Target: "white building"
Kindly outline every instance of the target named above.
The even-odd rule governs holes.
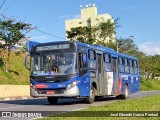
[[[71,28],[80,27],[80,26],[82,27],[86,27],[84,26],[90,27],[97,26],[100,22],[105,21],[109,19],[113,21],[113,19],[111,15],[107,14],[98,14],[97,9],[97,8],[94,3],[92,6],[91,4],[87,5],[85,6],[87,7],[81,8],[81,17],[79,19],[75,19],[67,20],[65,22],[66,31],[70,31]],[[112,38],[114,38],[110,41],[114,42],[115,40],[115,36],[114,33]],[[110,39],[108,38],[106,38],[106,42],[109,42]]]

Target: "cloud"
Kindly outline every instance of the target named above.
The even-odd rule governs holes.
[[[67,15],[61,15],[59,16],[58,17],[58,18],[63,19],[69,18],[71,16]]]
[[[150,42],[145,42],[147,43],[143,43],[139,45],[138,44],[139,49],[148,55],[152,55],[159,54],[160,56],[160,43]]]
[[[46,39],[46,36],[34,36],[36,37],[32,37],[29,39],[35,40],[42,39]]]
[[[81,15],[77,14],[72,16],[70,15],[62,15],[58,16],[59,19],[63,19],[67,20],[72,19],[79,19],[81,17],[79,16]]]

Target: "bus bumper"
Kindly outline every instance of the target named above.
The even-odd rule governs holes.
[[[53,96],[58,97],[78,97],[80,95],[79,92],[79,88],[76,86],[73,87],[69,89],[59,89],[61,90],[58,89],[54,90],[35,90],[32,88],[30,88],[30,95],[33,97],[44,97],[51,96],[55,97]],[[49,94],[47,94],[48,91],[51,93]],[[54,93],[51,92],[53,91]]]

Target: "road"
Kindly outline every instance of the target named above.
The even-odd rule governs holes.
[[[116,99],[113,97],[104,97],[106,98],[102,98],[92,104],[86,104],[84,100],[85,99],[75,99],[71,98],[61,99],[59,100],[57,105],[49,105],[46,98],[38,98],[22,100],[3,101],[0,101],[0,111],[15,111],[19,112],[32,111],[36,112],[37,111],[48,111],[43,113],[43,114],[47,116],[53,114],[55,114],[66,111],[73,111],[83,109],[85,109],[90,106],[99,106],[116,102]],[[129,97],[128,99],[142,98],[143,97],[158,94],[160,94],[160,91],[149,91],[145,92],[139,92],[129,95]],[[17,120],[17,118],[10,118],[13,119]],[[29,119],[31,118],[26,118],[26,120]],[[5,119],[9,119],[7,118],[2,118]],[[2,119],[1,117],[0,120]],[[21,119],[23,118],[18,118]],[[24,118],[22,119],[24,120]]]

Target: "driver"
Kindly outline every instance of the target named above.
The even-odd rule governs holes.
[[[55,55],[52,55],[52,65],[51,70],[55,72],[56,74],[58,72],[58,68],[57,64],[56,57]]]
[[[60,58],[60,63],[61,63],[58,67],[59,72],[61,73],[65,73],[66,70],[73,66],[69,57],[64,57],[64,56]]]

